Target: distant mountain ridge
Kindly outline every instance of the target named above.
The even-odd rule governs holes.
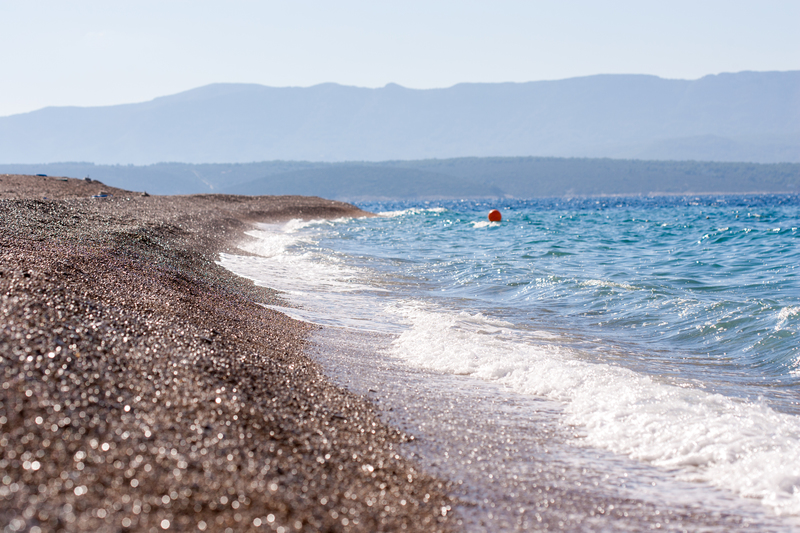
[[[604,75],[529,83],[461,84],[445,89],[411,90],[392,83],[378,90],[326,84],[305,88],[275,88],[250,84],[215,84],[142,103],[90,108],[55,107],[0,118],[0,163],[44,163],[62,161],[90,161],[103,164],[151,164],[161,162],[210,163],[238,163],[273,160],[336,161],[373,161],[498,156],[600,157],[638,159],[774,162],[800,162],[800,71],[785,72],[747,72],[707,76],[697,80],[671,80],[645,75]]]
[[[278,161],[238,164],[203,164],[163,163],[144,166],[122,165],[95,165],[91,163],[57,163],[34,165],[0,165],[0,181],[3,174],[44,174],[82,178],[87,176],[111,186],[154,194],[222,193],[253,195],[303,194],[344,200],[514,197],[519,198],[606,195],[695,194],[724,193],[800,193],[800,163],[761,164],[757,163],[623,160],[609,159],[511,157],[507,158],[466,158],[405,161],[327,163],[323,162]]]

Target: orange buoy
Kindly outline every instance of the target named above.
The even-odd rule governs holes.
[[[489,221],[494,222],[499,222],[502,220],[502,216],[499,210],[495,209],[494,209],[489,212],[488,217]]]

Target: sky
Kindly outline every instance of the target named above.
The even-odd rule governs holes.
[[[693,79],[722,72],[800,70],[800,0],[668,0],[562,0],[558,1],[512,0],[402,0],[273,1],[265,0],[148,0],[126,1],[0,0],[0,117],[52,106],[96,106],[145,101],[212,83],[243,82],[275,86],[308,86],[328,82],[364,87],[381,87],[390,82],[418,89],[448,87],[461,82],[520,82],[559,79],[605,73],[650,74],[666,78]]]

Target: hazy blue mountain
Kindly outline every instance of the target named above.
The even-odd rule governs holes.
[[[207,164],[161,163],[141,166],[133,165],[99,165],[87,162],[78,162],[35,164],[0,164],[0,174],[35,174],[42,173],[53,176],[63,176],[77,178],[89,177],[109,185],[125,189],[163,195],[221,192],[226,188],[272,175],[289,173],[295,171],[323,167],[330,164],[322,163],[283,161],[238,164]]]
[[[438,173],[411,168],[376,165],[342,164],[272,175],[246,183],[224,188],[222,192],[251,195],[278,194],[311,194],[328,198],[353,200],[362,198],[379,199],[418,198],[450,198],[499,197],[504,195],[503,191],[495,185],[458,176]]]
[[[698,80],[669,80],[647,75],[601,75],[555,81],[488,84],[460,84],[446,89],[414,90],[391,84],[377,90],[328,84],[305,88],[274,88],[249,84],[215,84],[142,103],[92,108],[56,107],[0,118],[0,163],[43,163],[61,161],[88,161],[111,164],[149,164],[161,162],[218,163],[278,160],[333,161],[370,161],[487,156],[541,156],[770,162],[800,162],[800,72],[748,72],[707,76]]]
[[[337,199],[514,197],[521,198],[557,196],[675,193],[679,194],[768,192],[777,193],[800,193],[800,163],[767,164],[722,162],[620,160],[609,159],[510,157],[506,158],[466,158],[405,161],[328,163],[277,161],[241,164],[199,164],[165,163],[144,166],[122,165],[96,165],[89,163],[58,163],[35,165],[0,165],[0,180],[3,173],[46,174],[81,178],[87,176],[112,186],[157,194],[182,194],[212,192],[255,195],[296,194],[314,195]]]

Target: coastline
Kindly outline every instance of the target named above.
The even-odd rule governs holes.
[[[0,352],[4,374],[0,402],[0,522],[19,526],[15,530],[140,531],[152,529],[226,531],[269,530],[432,531],[453,529],[446,483],[421,472],[395,450],[408,437],[383,423],[369,401],[332,384],[304,352],[312,327],[258,304],[279,302],[279,294],[237,277],[215,263],[218,252],[235,250],[236,241],[252,222],[369,215],[345,203],[307,197],[254,197],[211,195],[159,197],[112,188],[97,182],[53,177],[1,175],[0,180],[0,306]]]
[[[740,480],[754,479],[738,469],[737,459],[715,464],[706,451],[724,449],[732,456],[743,439],[758,446],[770,433],[752,439],[739,420],[761,426],[759,412],[741,405],[743,417],[721,422],[713,409],[729,405],[718,395],[675,387],[658,360],[634,342],[622,347],[613,324],[594,330],[586,328],[586,318],[562,321],[587,299],[572,298],[576,291],[596,302],[616,297],[603,289],[583,291],[583,282],[613,281],[598,268],[576,273],[582,262],[603,260],[608,225],[638,228],[639,212],[615,208],[580,225],[556,208],[540,217],[529,206],[503,228],[479,229],[482,201],[463,205],[366,207],[384,216],[331,222],[274,224],[249,233],[254,241],[241,245],[259,257],[222,256],[220,263],[243,277],[284,290],[298,308],[286,313],[325,326],[312,335],[320,347],[311,354],[334,382],[374,400],[386,422],[416,437],[401,450],[431,474],[450,480],[460,525],[467,531],[512,531],[545,528],[573,531],[600,529],[639,531],[654,528],[676,531],[790,531],[798,522],[780,487],[755,479],[761,492],[742,490]],[[545,253],[581,237],[588,234],[590,245],[573,244],[574,264],[556,259],[569,279],[553,298],[547,286],[527,293],[531,298],[515,302],[501,293],[517,296],[548,273]],[[682,214],[696,209],[671,200],[662,205],[677,205],[669,214],[690,229],[679,234],[681,242],[709,226],[724,225],[703,213],[682,219]],[[486,280],[487,264],[513,273]],[[770,462],[757,459],[774,478],[783,479]],[[695,426],[688,424],[695,405],[701,417]],[[651,372],[638,366],[642,360],[655,361]],[[683,269],[675,265],[673,275],[682,280]],[[772,219],[760,222],[759,227],[774,228]],[[541,245],[516,246],[529,239]],[[680,465],[685,451],[695,455]],[[287,264],[304,266],[296,271],[284,268]],[[514,288],[508,282],[530,280]],[[637,453],[644,445],[651,456]]]

